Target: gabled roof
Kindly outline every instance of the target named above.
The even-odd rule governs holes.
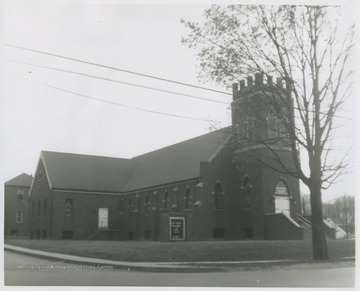
[[[213,132],[130,159],[125,159],[85,155],[43,151],[42,156],[46,170],[52,189],[59,189],[85,191],[100,192],[113,192],[117,193],[130,191],[152,187],[196,178],[200,176],[200,162],[209,162],[218,152],[231,135],[229,128],[224,129]]]
[[[131,177],[124,190],[129,191],[137,189],[141,189],[164,184],[196,178],[200,176],[200,162],[209,162],[212,158],[224,144],[231,135],[229,128],[225,128],[204,135],[181,142],[146,154],[135,157],[132,159],[138,162],[136,167]]]
[[[121,192],[129,177],[135,165],[134,161],[127,159],[85,155],[64,153],[43,151],[42,156],[46,170],[52,189],[58,189],[101,192]]]
[[[32,182],[33,178],[32,176],[25,173],[22,173],[14,178],[6,182],[5,181],[5,186],[13,186],[26,187],[30,187]]]

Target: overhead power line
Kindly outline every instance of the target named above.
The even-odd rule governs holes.
[[[91,78],[94,78],[107,81],[123,84],[136,87],[163,92],[192,98],[211,102],[219,103],[228,105],[228,102],[220,101],[188,94],[173,91],[161,89],[153,87],[138,84],[122,81],[109,78],[99,77],[101,76],[92,75],[74,71],[51,67],[40,65],[23,62],[11,60],[5,60],[15,63],[28,65],[41,68],[63,72],[74,74]]]
[[[21,77],[21,76],[14,75],[15,77],[34,83],[39,84],[45,87],[51,88],[56,90],[68,93],[79,96],[84,98],[93,100],[97,101],[126,108],[139,111],[155,114],[166,116],[179,118],[199,121],[206,122],[225,123],[225,122],[214,120],[208,119],[204,119],[188,116],[174,114],[163,112],[145,109],[140,107],[137,107],[119,103],[112,101],[102,99],[84,94],[79,93],[69,90],[64,89],[44,83]]]
[[[6,46],[19,49],[33,52],[46,55],[69,60],[82,63],[100,67],[118,71],[149,78],[181,85],[199,89],[205,90],[222,94],[227,95],[233,95],[230,93],[226,92],[195,85],[168,79],[160,77],[150,75],[136,72],[119,68],[100,64],[88,61],[78,59],[61,55],[50,53],[43,51],[27,48],[13,45],[9,44],[3,44]]]

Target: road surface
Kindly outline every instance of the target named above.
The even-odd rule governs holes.
[[[293,267],[289,268],[223,272],[193,273],[170,273],[130,271],[111,268],[111,266],[93,266],[79,265],[47,260],[5,251],[4,258],[5,270],[5,285],[31,286],[35,285],[44,286],[193,286],[216,287],[354,287],[354,281],[355,271],[353,267],[348,267],[325,269],[324,268],[318,269],[307,269],[303,266],[298,269]]]

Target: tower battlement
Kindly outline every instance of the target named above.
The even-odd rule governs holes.
[[[285,89],[286,86],[283,78],[281,77],[277,77],[276,79],[276,83],[273,82],[273,76],[269,75],[266,75],[266,79],[264,78],[264,74],[260,73],[256,73],[258,74],[255,74],[255,78],[252,76],[248,76],[245,81],[245,79],[241,79],[239,83],[233,83],[232,86],[233,100],[235,100],[246,95],[251,92],[255,91],[260,88],[265,86],[277,89]]]

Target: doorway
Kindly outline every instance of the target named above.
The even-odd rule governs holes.
[[[275,213],[283,213],[288,216],[290,216],[290,200],[288,196],[279,196],[275,197]]]
[[[98,213],[98,225],[99,229],[108,229],[108,208],[99,208]]]

